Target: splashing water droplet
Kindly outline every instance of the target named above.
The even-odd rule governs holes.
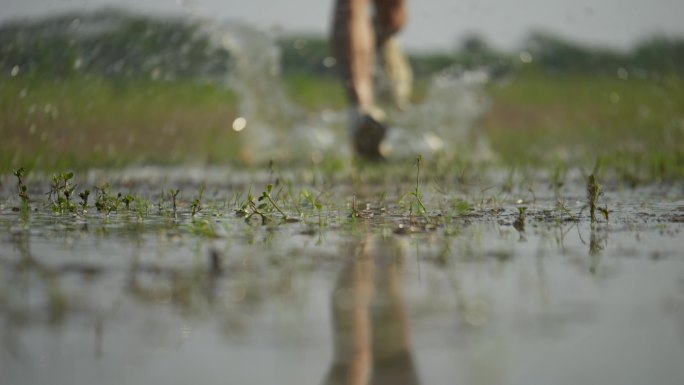
[[[162,74],[160,69],[155,67],[152,70],[150,73],[150,78],[153,80],[159,80]]]
[[[524,51],[519,54],[519,58],[522,63],[528,64],[532,62],[533,61],[533,57],[530,52]]]
[[[326,68],[330,68],[336,65],[337,61],[334,57],[330,56],[327,57],[323,59],[323,64]]]
[[[624,80],[628,79],[629,75],[629,74],[628,70],[622,67],[621,67],[617,69],[617,74],[618,78]]]
[[[233,122],[232,127],[234,131],[239,132],[246,128],[247,122],[247,120],[243,117],[237,117]]]
[[[612,103],[616,104],[620,102],[620,96],[619,94],[615,92],[611,92],[609,95],[609,98]]]

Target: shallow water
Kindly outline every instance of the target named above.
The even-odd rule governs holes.
[[[582,206],[582,185],[563,190],[569,212],[579,216],[577,223],[554,215],[554,200],[540,188],[535,202],[529,202],[524,231],[515,229],[519,193],[476,206],[467,213],[431,212],[435,226],[425,226],[422,218],[411,218],[390,193],[383,209],[374,204],[358,218],[350,218],[349,196],[342,192],[327,201],[320,227],[317,214],[308,210],[303,221],[292,223],[247,223],[232,211],[232,189],[208,184],[206,208],[193,221],[187,209],[195,187],[191,181],[175,219],[166,201],[161,215],[154,206],[141,220],[135,211],[102,215],[93,208],[86,216],[55,215],[38,203],[28,218],[11,208],[19,204],[6,186],[0,208],[0,318],[3,332],[0,341],[1,384],[174,384],[195,383],[307,384],[342,383],[344,378],[373,378],[372,383],[559,384],[680,384],[684,382],[684,261],[682,234],[684,207],[679,188],[605,191],[611,218],[592,227]],[[156,191],[159,185],[127,181],[113,186],[138,191]],[[434,192],[426,201],[433,208],[442,197]],[[375,199],[359,197],[359,206]],[[212,226],[211,238],[201,230]]]

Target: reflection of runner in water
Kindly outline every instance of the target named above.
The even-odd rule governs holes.
[[[418,383],[410,349],[409,329],[403,292],[401,259],[389,250],[393,248],[386,242],[369,239],[362,243],[360,255],[348,255],[352,259],[340,275],[332,299],[333,310],[334,354],[332,364],[324,383],[328,385],[339,384],[370,385],[413,385]]]
[[[374,95],[375,91],[373,75],[376,53],[379,57],[382,71],[388,80],[393,103],[400,109],[406,107],[411,91],[412,74],[408,62],[396,43],[394,36],[404,26],[407,16],[405,0],[336,0],[332,36],[332,50],[338,61],[347,97],[351,105],[350,126],[354,148],[358,155],[371,160],[378,160],[383,158],[380,148],[380,143],[384,137],[386,129],[382,122],[384,114],[375,104]],[[373,4],[374,14],[371,13],[371,3]]]

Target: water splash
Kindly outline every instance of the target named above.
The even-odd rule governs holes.
[[[247,24],[233,21],[213,26],[210,31],[213,38],[231,53],[232,64],[226,82],[238,95],[240,115],[246,123],[240,133],[243,146],[242,159],[251,163],[259,163],[267,161],[320,160],[324,154],[339,157],[348,156],[348,151],[339,151],[337,139],[342,133],[340,129],[342,118],[339,114],[329,111],[323,111],[316,114],[311,114],[296,105],[288,98],[280,77],[280,51],[273,38],[268,32]]]
[[[238,95],[240,116],[246,120],[246,124],[240,134],[243,145],[242,158],[249,162],[261,163],[272,159],[278,161],[319,161],[325,158],[349,159],[351,154],[347,129],[347,113],[343,111],[323,111],[311,113],[294,104],[287,96],[280,78],[280,51],[273,37],[268,32],[241,22],[228,22],[213,26],[210,31],[213,38],[231,53],[232,66],[226,82]],[[489,107],[489,103],[482,89],[489,79],[486,71],[460,71],[449,69],[433,75],[425,100],[404,112],[394,111],[389,113],[391,127],[385,145],[389,157],[394,159],[414,156],[418,154],[428,157],[439,153],[471,157],[486,158],[492,156],[485,139],[474,130]]]
[[[483,117],[491,105],[484,91],[484,87],[490,79],[487,70],[474,70],[464,71],[451,67],[432,76],[426,97],[422,102],[403,112],[398,112],[394,118],[395,126],[389,133],[386,141],[392,157],[405,157],[420,154],[427,157],[440,153],[450,156],[457,155],[479,160],[490,159],[493,155],[488,143],[483,134],[477,130]]]

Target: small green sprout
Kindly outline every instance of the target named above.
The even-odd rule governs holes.
[[[148,216],[150,207],[152,207],[152,202],[148,199],[143,197],[142,195],[138,194],[135,199],[136,204],[136,208],[138,219],[142,220],[143,218]]]
[[[85,213],[87,212],[88,203],[88,199],[90,194],[90,190],[87,189],[80,193],[79,192],[79,196],[81,200],[80,204],[82,212]]]
[[[96,198],[95,205],[96,209],[100,212],[104,212],[108,215],[113,211],[117,211],[120,201],[120,196],[115,196],[109,193],[110,186],[108,182],[103,184],[95,187],[96,193]]]
[[[130,193],[120,197],[121,201],[124,205],[125,208],[128,212],[130,209],[130,205],[135,199]]]
[[[525,206],[522,206],[518,207],[518,216],[514,222],[513,224],[514,228],[520,232],[524,232],[525,230],[525,224],[527,207]]]
[[[564,199],[556,199],[556,207],[555,211],[557,215],[556,216],[556,222],[559,224],[565,221],[570,221],[574,222],[578,221],[578,217],[573,214],[567,206]]]
[[[74,172],[69,172],[67,173],[61,173],[53,174],[49,192],[48,193],[48,197],[51,201],[51,205],[53,212],[61,214],[69,212],[76,212],[76,205],[71,200],[76,186],[73,185],[70,181],[74,176]]]
[[[352,211],[350,215],[351,218],[359,218],[363,217],[363,213],[359,210],[358,209],[356,203],[356,197],[354,194],[352,197],[352,205],[351,209]]]
[[[596,211],[599,197],[602,195],[601,186],[597,181],[594,174],[590,174],[588,178],[586,190],[587,195],[587,199],[589,204],[591,223],[596,223]]]
[[[13,174],[17,179],[17,184],[18,194],[22,202],[22,210],[27,210],[29,206],[29,197],[27,191],[27,186],[24,184],[23,179],[25,172],[24,167],[19,167],[21,168],[13,170]]]
[[[420,172],[420,168],[422,161],[422,155],[417,156],[415,165],[417,169],[416,176],[416,181],[415,190],[409,194],[414,197],[420,209],[420,214],[426,214],[427,210],[424,205],[422,199],[422,193],[419,187]],[[413,206],[411,204],[411,212]]]
[[[171,189],[169,193],[172,199],[172,204],[173,214],[175,218],[177,215],[177,198],[180,192],[180,190],[178,189]]]
[[[261,220],[262,225],[265,225],[269,219],[266,212],[261,210],[266,210],[268,206],[266,203],[262,203],[258,204],[256,199],[253,194],[252,195],[251,186],[247,194],[247,200],[243,203],[237,208],[235,210],[236,215],[240,217],[245,217],[245,221],[249,222],[252,217],[255,215],[262,219]]]
[[[163,214],[163,209],[164,203],[163,199],[164,195],[164,190],[162,189],[158,198],[157,204],[158,214],[161,215]]]
[[[321,202],[308,190],[304,190],[300,192],[300,194],[313,208],[317,211],[319,220],[319,226],[323,225],[322,212],[323,206]]]
[[[198,196],[191,204],[191,213],[192,217],[193,217],[202,210],[202,199],[205,187],[203,183],[199,188],[199,191]]]
[[[273,198],[271,194],[273,189],[273,185],[268,183],[266,189],[258,199],[259,202],[267,201],[274,209],[280,213],[285,221],[291,220],[292,218],[280,208]],[[256,207],[262,209],[266,209],[265,202]]]

